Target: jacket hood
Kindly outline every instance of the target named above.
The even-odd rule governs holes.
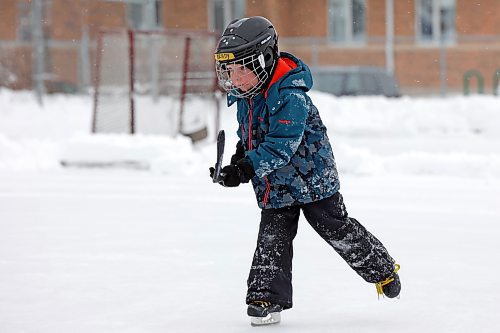
[[[287,63],[294,64],[297,66],[283,75],[275,84],[271,85],[268,89],[270,94],[272,89],[276,89],[295,88],[303,89],[304,91],[308,91],[311,89],[313,82],[311,73],[308,66],[303,62],[299,59],[292,55],[288,53],[282,52],[279,56]]]

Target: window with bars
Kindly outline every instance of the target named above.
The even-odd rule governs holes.
[[[131,1],[129,0],[127,4],[127,12],[128,26],[133,29],[142,29],[144,30],[160,28],[162,27],[162,0],[139,0]]]
[[[416,21],[417,41],[424,43],[438,43],[442,41],[446,43],[454,42],[456,35],[455,16],[456,18],[456,0],[416,0],[416,14],[417,16]]]
[[[26,42],[32,40],[32,21],[31,2],[19,2],[17,5],[17,22],[18,20],[17,29],[17,40]]]
[[[41,37],[48,38],[49,34],[48,30],[52,22],[52,13],[51,8],[52,4],[52,0],[39,0],[35,3],[31,0],[19,0],[17,3],[17,40],[24,42],[32,42],[34,34],[34,29],[40,29]],[[38,14],[42,21],[34,24],[34,17],[36,9],[38,7],[40,12]]]
[[[212,0],[210,9],[212,18],[211,16],[212,27],[213,31],[217,31],[222,33],[225,27],[233,20],[237,18],[241,18],[246,16],[246,11],[245,0]]]
[[[341,44],[356,43],[363,43],[366,39],[366,0],[329,0],[328,5],[328,10],[329,38],[332,42]]]

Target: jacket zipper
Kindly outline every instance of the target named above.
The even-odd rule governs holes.
[[[253,150],[252,136],[253,128],[252,130],[253,114],[253,104],[252,99],[249,99],[249,108],[248,127],[248,134],[249,146],[249,150]]]

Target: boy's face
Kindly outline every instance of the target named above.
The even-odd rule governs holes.
[[[253,71],[242,65],[236,64],[228,64],[227,69],[229,72],[229,77],[234,86],[239,89],[245,92],[251,89],[257,85],[259,81],[256,75]]]

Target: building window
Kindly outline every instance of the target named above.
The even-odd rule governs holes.
[[[329,0],[328,14],[329,34],[329,39],[335,43],[357,43],[364,42],[366,38],[366,0]]]
[[[239,18],[245,17],[246,10],[245,5],[246,0],[212,0],[210,8],[211,14],[211,25],[213,30],[222,33],[225,27],[234,19]]]
[[[446,43],[454,42],[456,34],[455,20],[456,6],[456,0],[418,0],[416,3],[416,11],[417,17],[416,22],[417,26],[416,28],[418,41],[425,43],[439,43],[441,40]]]
[[[18,21],[17,36],[18,40],[23,41],[32,41],[32,26],[31,21],[32,23],[31,3],[27,2],[18,2]]]
[[[51,12],[52,0],[39,0],[38,6],[31,0],[19,0],[17,3],[17,40],[24,42],[31,42],[34,36],[37,32],[43,37],[48,35],[48,30],[51,25]],[[37,15],[42,18],[38,24],[34,24],[35,20],[34,15]],[[41,32],[37,30],[41,28]],[[37,31],[33,31],[35,28]]]
[[[162,9],[161,4],[162,0],[126,0],[127,4],[127,8],[128,26],[133,29],[140,29],[144,30],[157,29],[162,27],[162,14],[161,16]]]

